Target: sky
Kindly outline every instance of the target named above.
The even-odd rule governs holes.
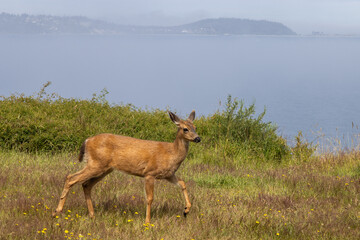
[[[206,18],[232,17],[281,22],[299,34],[309,34],[314,31],[322,32],[332,34],[360,34],[360,0],[30,0],[0,0],[0,12],[19,14],[25,13],[30,14],[41,14],[66,16],[79,15],[108,21],[123,24],[150,25],[161,25],[166,26],[183,24]]]

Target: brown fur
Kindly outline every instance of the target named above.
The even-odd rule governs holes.
[[[184,215],[188,213],[191,206],[186,189],[185,183],[176,177],[175,173],[188,154],[189,141],[199,142],[200,139],[196,132],[193,123],[195,116],[194,110],[187,120],[181,120],[174,114],[169,112],[171,120],[177,125],[178,129],[176,140],[172,143],[144,140],[123,136],[111,134],[101,134],[88,138],[81,146],[79,157],[79,161],[86,160],[87,164],[84,169],[74,174],[68,176],[57,208],[53,216],[62,211],[67,195],[71,187],[78,182],[82,183],[89,211],[90,216],[93,217],[94,213],[91,197],[91,188],[104,177],[115,169],[119,170],[128,174],[139,176],[145,178],[145,189],[147,197],[147,202],[146,223],[150,223],[150,209],[153,198],[154,182],[155,179],[165,179],[180,186],[184,194],[186,205]]]

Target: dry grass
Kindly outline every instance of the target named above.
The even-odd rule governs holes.
[[[11,151],[0,152],[0,239],[360,239],[360,208],[359,201],[360,185],[358,180],[360,172],[359,153],[355,152],[339,154],[326,154],[301,162],[284,163],[279,165],[266,165],[248,164],[236,167],[226,167],[202,164],[200,159],[187,159],[178,173],[187,183],[193,207],[186,220],[181,214],[185,205],[183,197],[178,188],[163,181],[157,181],[155,189],[155,198],[152,210],[152,224],[147,226],[143,225],[145,218],[145,206],[143,190],[143,179],[116,172],[112,173],[96,186],[93,191],[96,219],[89,219],[81,186],[77,185],[71,191],[63,213],[59,218],[51,218],[51,213],[56,207],[66,174],[74,172],[81,168],[75,157],[68,154],[47,155],[43,154],[33,155]]]

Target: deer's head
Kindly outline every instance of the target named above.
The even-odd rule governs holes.
[[[169,112],[169,115],[172,121],[177,125],[179,133],[185,139],[189,141],[195,142],[197,143],[201,141],[201,139],[196,132],[196,128],[194,124],[193,125],[193,121],[195,118],[195,111],[193,110],[190,114],[187,120],[181,120],[178,116],[171,112]]]

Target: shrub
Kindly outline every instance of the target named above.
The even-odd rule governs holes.
[[[77,151],[82,142],[88,137],[101,133],[111,133],[158,141],[173,141],[177,130],[169,119],[167,112],[159,109],[151,110],[143,110],[130,105],[112,105],[107,102],[106,97],[107,92],[105,88],[99,95],[95,94],[91,100],[69,99],[61,97],[55,94],[46,94],[45,89],[50,83],[46,83],[38,94],[34,96],[14,95],[2,98],[0,102],[0,149],[16,149],[29,152],[46,152]],[[276,134],[276,127],[272,123],[263,121],[265,110],[256,117],[254,104],[246,107],[243,102],[228,96],[225,108],[207,117],[203,116],[196,120],[199,135],[203,138],[202,144],[190,150],[189,156],[194,158],[202,156],[211,164],[221,164],[225,161],[239,161],[239,159],[250,159],[280,162],[290,156],[290,149],[284,139]]]
[[[263,121],[266,111],[265,110],[257,116],[255,114],[255,103],[247,107],[243,103],[245,102],[234,99],[229,95],[226,104],[224,111],[217,111],[215,114],[208,117],[206,123],[207,126],[203,128],[204,134],[209,137],[209,145],[217,149],[221,149],[222,153],[225,158],[233,158],[237,156],[254,156],[261,159],[280,161],[289,155],[290,150],[284,139],[276,134],[277,128],[272,123]]]
[[[104,99],[105,91],[99,96],[95,95],[91,100],[68,99],[60,97],[55,94],[45,94],[43,88],[37,96],[13,95],[9,97],[2,97],[0,104],[0,147],[4,149],[17,149],[23,151],[33,152],[44,151],[50,152],[69,151],[75,151],[87,137],[106,132],[131,136],[148,139],[170,141],[173,137],[174,129],[168,126],[172,124],[168,119],[167,115],[165,111],[155,110],[151,113],[136,108],[131,105],[121,106],[112,106]]]
[[[294,159],[300,162],[308,161],[311,155],[315,152],[316,149],[317,148],[310,143],[309,143],[305,140],[301,131],[299,131],[297,136],[295,138],[295,146],[292,147],[291,151],[293,155]]]

